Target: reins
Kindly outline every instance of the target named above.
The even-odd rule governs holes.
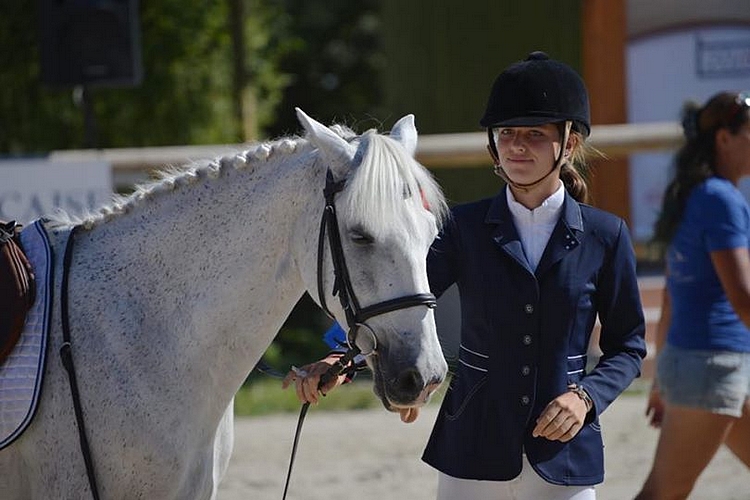
[[[68,279],[75,233],[79,226],[74,226],[70,233],[64,253],[61,286],[61,322],[63,338],[63,343],[59,351],[62,362],[67,372],[73,403],[81,450],[84,460],[88,481],[94,500],[100,500],[92,456],[86,431],[72,352],[72,347],[69,323],[68,298]]]
[[[321,376],[318,386],[318,390],[322,389],[329,381],[341,374],[361,351],[355,344],[353,347],[349,348],[345,354]],[[304,402],[301,407],[295,432],[285,484],[282,499],[286,499],[292,472],[302,428],[305,417],[310,406],[310,402]]]
[[[414,294],[380,302],[363,308],[358,301],[351,282],[343,250],[334,201],[335,195],[343,190],[347,180],[334,181],[332,172],[328,168],[324,191],[325,205],[321,221],[318,244],[317,277],[317,288],[320,305],[329,317],[334,317],[326,303],[323,280],[323,267],[325,243],[327,234],[334,271],[333,295],[338,297],[347,321],[347,339],[348,349],[344,355],[322,375],[318,384],[318,390],[322,389],[328,382],[338,376],[348,368],[357,355],[363,354],[361,349],[356,343],[359,328],[366,328],[373,337],[373,349],[363,355],[372,355],[377,347],[377,338],[373,329],[366,324],[367,320],[373,317],[397,310],[417,306],[436,307],[437,298],[431,293]],[[282,500],[286,498],[303,422],[311,403],[307,402],[302,405],[299,415]]]

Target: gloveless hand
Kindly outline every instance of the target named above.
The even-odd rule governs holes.
[[[318,385],[322,376],[342,356],[338,354],[332,354],[321,360],[304,366],[300,368],[293,367],[284,378],[282,382],[282,388],[285,389],[293,383],[295,384],[296,391],[298,399],[303,403],[308,402],[316,405],[319,401],[319,394],[325,395],[336,387],[344,383],[346,376],[342,375],[335,377],[324,386],[318,389]]]
[[[532,432],[533,437],[542,437],[563,442],[571,441],[583,426],[587,412],[588,412],[586,404],[578,395],[569,391],[562,394],[549,403],[537,419],[537,423]]]

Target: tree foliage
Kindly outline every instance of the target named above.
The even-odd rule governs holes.
[[[359,131],[371,127],[381,128],[380,124],[385,118],[382,105],[381,74],[385,66],[385,56],[382,49],[381,38],[380,0],[284,0],[284,6],[290,20],[290,30],[298,40],[280,61],[280,69],[289,77],[289,84],[284,93],[275,122],[266,129],[271,136],[287,135],[300,129],[294,113],[294,107],[300,107],[323,123],[341,123],[349,125]]]
[[[381,113],[380,72],[384,66],[379,35],[379,0],[143,0],[139,2],[142,59],[144,72],[143,84],[132,88],[90,88],[97,127],[98,148],[240,142],[243,135],[238,113],[231,27],[232,2],[241,2],[244,67],[248,91],[254,104],[252,110],[260,138],[298,133],[300,129],[293,108],[298,106],[324,123],[341,122],[358,129],[380,127]],[[75,101],[73,88],[53,88],[40,83],[41,63],[39,55],[38,8],[45,2],[7,1],[0,5],[0,155],[44,154],[51,150],[84,148],[85,140],[83,111]],[[296,307],[269,353],[268,360],[279,369],[313,359],[328,350],[319,338],[330,322],[307,296]],[[355,118],[372,117],[372,123],[353,122]]]
[[[200,0],[150,0],[140,2],[141,49],[145,76],[142,84],[133,88],[94,88],[90,89],[97,125],[98,147],[135,147],[140,146],[236,142],[241,137],[240,124],[234,118],[232,87],[232,47],[227,27],[229,18],[228,1]],[[3,69],[0,73],[0,153],[25,154],[84,147],[83,112],[73,99],[73,88],[54,88],[39,83],[40,69],[37,3],[21,2],[3,2],[0,6],[0,55]],[[272,0],[243,0],[249,15],[244,19],[247,64],[257,99],[257,121],[261,128],[271,124],[288,78],[278,70],[278,63],[296,40],[288,31],[289,17],[279,3]]]

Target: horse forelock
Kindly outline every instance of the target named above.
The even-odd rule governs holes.
[[[345,209],[350,216],[376,234],[382,234],[392,223],[400,223],[410,225],[414,223],[413,210],[405,210],[405,200],[416,208],[428,207],[435,217],[440,229],[448,213],[447,203],[439,186],[430,173],[404,150],[395,140],[372,131],[368,131],[360,137],[360,150],[363,154],[359,164],[348,177],[346,192],[343,200]]]
[[[89,229],[129,212],[133,208],[161,195],[198,182],[222,177],[230,169],[239,170],[256,168],[262,164],[281,163],[288,157],[301,155],[311,150],[312,146],[301,137],[285,137],[272,142],[259,143],[246,150],[239,150],[235,153],[206,160],[200,160],[180,166],[166,167],[154,173],[155,180],[137,185],[129,196],[113,195],[111,203],[79,216],[75,216],[59,209],[49,216],[49,224],[53,227],[81,225]]]

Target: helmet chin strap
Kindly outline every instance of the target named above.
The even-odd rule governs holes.
[[[518,183],[512,180],[503,169],[496,149],[494,136],[491,128],[488,128],[488,132],[490,143],[487,147],[490,154],[493,159],[494,165],[494,173],[500,177],[508,184],[514,188],[524,192],[528,192],[538,185],[567,161],[565,157],[565,151],[570,134],[572,122],[567,120],[565,123],[560,152],[553,166],[548,172],[538,179],[529,183]]]

